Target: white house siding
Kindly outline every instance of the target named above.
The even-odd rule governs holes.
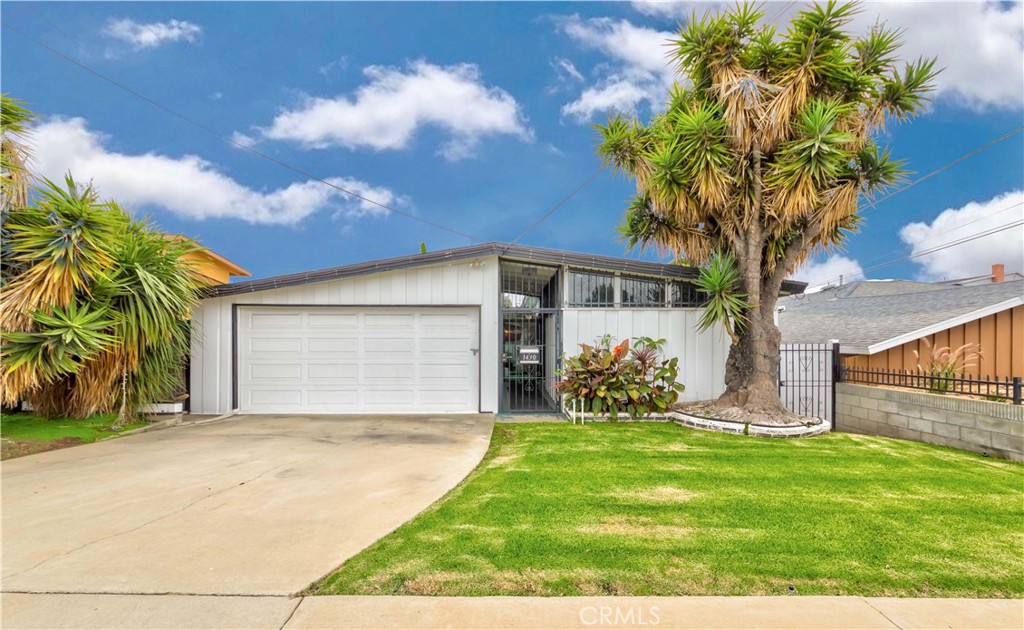
[[[494,256],[473,260],[371,274],[277,289],[206,299],[194,313],[191,367],[191,412],[199,414],[223,414],[232,410],[232,304],[344,305],[353,306],[479,306],[481,335],[480,361],[481,411],[494,412],[498,409],[499,349],[497,334],[490,334],[499,328],[498,295],[500,288],[498,258]]]
[[[603,335],[610,334],[616,341],[643,336],[666,340],[664,351],[666,357],[679,357],[680,380],[686,387],[681,400],[692,401],[716,398],[724,391],[725,364],[729,347],[729,338],[720,326],[704,332],[697,332],[697,324],[701,314],[700,309],[637,309],[633,308],[607,309],[588,309],[565,309],[563,317],[563,350],[567,356],[577,354],[581,343],[592,344]]]

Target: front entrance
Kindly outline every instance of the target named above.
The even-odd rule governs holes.
[[[501,262],[502,285],[501,318],[502,324],[501,411],[545,413],[558,411],[558,396],[554,390],[560,354],[561,315],[558,305],[560,274],[558,268],[505,261]]]

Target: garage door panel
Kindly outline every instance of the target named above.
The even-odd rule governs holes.
[[[359,365],[348,363],[307,363],[306,368],[307,378],[312,379],[328,379],[338,381],[349,381],[354,385],[358,385],[359,371]]]
[[[430,369],[423,370],[420,376],[423,380],[432,381],[462,380],[471,377],[469,367],[461,364],[448,364],[439,363],[435,364],[430,364]]]
[[[308,316],[308,327],[313,328],[350,329],[357,329],[359,325],[359,319],[358,314],[352,313],[341,314],[326,312],[311,312]]]
[[[386,337],[378,338],[367,337],[363,341],[365,351],[371,353],[393,353],[412,354],[416,349],[415,339],[406,339]]]
[[[467,403],[465,390],[455,390],[431,390],[424,393],[422,399],[425,404],[436,404],[457,405]]]
[[[255,306],[242,308],[239,320],[239,402],[244,412],[317,413],[361,412],[393,413],[476,412],[479,407],[479,359],[476,350],[479,338],[479,315],[475,308],[445,307],[352,307]]]
[[[269,329],[292,328],[299,327],[301,324],[302,313],[283,313],[251,313],[249,317],[250,322],[249,324],[252,329]]]
[[[395,380],[396,382],[411,381],[416,377],[416,370],[414,365],[407,363],[375,363],[363,365],[363,378],[374,380]]]
[[[285,353],[298,354],[302,352],[302,338],[295,338],[268,337],[266,338],[254,338],[250,340],[249,347],[250,353]]]
[[[384,328],[397,328],[403,330],[407,330],[412,327],[414,318],[413,314],[386,314],[366,313],[364,321],[365,327],[369,329]]]
[[[328,390],[311,390],[307,392],[307,402],[311,405],[342,405],[352,407],[357,407],[359,403],[359,391],[356,389],[330,389]]]
[[[248,398],[250,405],[254,407],[263,406],[278,408],[279,407],[288,407],[301,405],[302,399],[302,391],[298,389],[289,390],[281,389],[254,389],[249,392]]]
[[[353,354],[358,352],[359,339],[354,337],[349,338],[327,337],[319,337],[311,336],[306,339],[307,351],[311,353],[344,353]]]
[[[258,364],[250,364],[248,370],[249,376],[251,380],[256,381],[263,379],[271,381],[280,380],[292,380],[299,381],[302,377],[302,363],[296,363],[292,364],[284,363],[262,363]]]
[[[391,408],[397,405],[414,405],[417,401],[417,391],[413,389],[406,389],[389,387],[387,388],[365,388],[362,390],[363,398],[362,402],[365,407]]]
[[[462,337],[448,337],[424,338],[420,340],[420,346],[422,351],[427,354],[446,353],[457,353],[461,354],[470,351],[471,347],[471,340],[464,336]]]

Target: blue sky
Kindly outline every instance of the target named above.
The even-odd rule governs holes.
[[[615,107],[649,117],[673,78],[661,50],[665,36],[694,8],[715,10],[716,4],[670,3],[6,3],[2,11],[2,89],[44,116],[35,138],[38,171],[52,178],[69,169],[136,213],[151,216],[163,229],[192,236],[261,277],[417,252],[422,240],[433,250],[474,242],[359,201],[225,142],[78,68],[32,42],[42,43],[206,126],[297,168],[395,208],[483,240],[512,240],[598,169],[593,125]],[[936,55],[945,68],[935,104],[924,117],[887,129],[886,140],[914,172],[926,173],[1024,124],[1024,16],[1020,3],[868,3],[850,28],[864,30],[878,19],[906,28],[907,56]],[[795,275],[816,283],[958,239],[1024,218],[1024,134],[1018,134],[874,207],[865,207],[865,226],[841,255],[823,254]],[[605,171],[523,240],[525,244],[623,256],[615,229],[633,184]],[[869,277],[939,278],[984,273],[994,261],[1020,272],[1024,266],[1024,228],[1018,227],[920,258],[868,272]],[[765,14],[782,22],[800,7],[798,3],[768,3]]]

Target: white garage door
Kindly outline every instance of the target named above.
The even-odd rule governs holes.
[[[238,400],[240,411],[254,413],[411,413],[476,412],[479,408],[479,314],[476,308],[451,308],[397,307],[240,307],[238,317]]]

